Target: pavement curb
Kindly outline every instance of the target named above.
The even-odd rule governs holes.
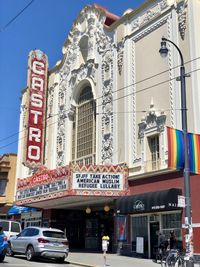
[[[92,265],[78,262],[70,261],[68,261],[69,264],[73,264],[78,266],[91,267],[99,267],[96,265]]]

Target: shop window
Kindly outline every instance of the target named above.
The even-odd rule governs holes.
[[[73,121],[72,144],[72,161],[81,164],[88,164],[92,163],[95,164],[96,142],[96,118],[95,114],[96,110],[95,101],[94,102],[92,91],[90,86],[86,86],[81,92],[78,100],[78,104],[76,108],[76,115],[74,123]]]
[[[181,213],[174,213],[170,214],[163,214],[161,218],[162,218],[162,230],[166,240],[170,238],[170,231],[172,231],[173,230],[175,234],[177,242],[177,246],[181,248],[182,248],[182,222]]]

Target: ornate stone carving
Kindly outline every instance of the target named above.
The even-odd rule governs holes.
[[[133,91],[132,98],[132,110],[135,111],[136,111],[136,96],[135,91],[136,93],[136,87],[135,83],[136,79],[135,68],[135,41],[134,43],[132,39],[130,44],[131,50],[131,78],[130,82],[132,85],[132,93]],[[131,141],[132,145],[133,163],[137,157],[137,146],[136,142],[137,138],[137,131],[136,116],[136,112],[133,112],[131,116],[132,116],[132,121],[133,129],[132,139]]]
[[[76,110],[75,105],[74,107],[71,103],[71,106],[68,112],[68,116],[69,120],[74,121],[75,112]]]
[[[154,23],[148,27],[146,28],[142,31],[137,34],[133,37],[133,41],[137,42],[139,40],[148,34],[152,32],[167,22],[167,21],[170,16],[168,15],[164,17],[163,17],[155,23]]]
[[[142,118],[141,123],[138,124],[139,128],[138,134],[138,138],[140,138],[140,139],[144,137],[144,132],[146,128],[146,124],[147,126],[145,119],[143,119]]]
[[[132,23],[131,22],[131,27],[132,31],[134,31],[140,27],[140,21],[139,17],[135,19],[134,19]]]
[[[62,81],[61,81],[58,94],[58,111],[57,136],[57,166],[61,166],[64,165],[64,159],[65,143],[66,139],[65,128],[65,120],[67,116],[66,103],[66,90],[67,90],[66,86],[66,82]]]
[[[181,38],[184,40],[186,27],[187,7],[187,2],[186,0],[182,0],[177,6],[178,22],[179,26],[179,30]]]
[[[64,159],[65,143],[66,136],[65,133],[65,122],[66,114],[60,113],[59,116],[58,122],[57,139],[57,166],[61,166],[64,165]]]
[[[102,106],[103,115],[102,118],[102,152],[102,162],[112,161],[113,145],[113,116],[112,112],[113,108],[112,106],[113,68],[113,33],[107,33],[104,27],[105,13],[93,7],[89,6],[82,10],[80,15],[75,22],[66,42],[63,48],[63,52],[65,55],[65,60],[61,68],[60,74],[61,78],[61,82],[67,81],[67,86],[69,89],[69,95],[73,90],[83,79],[92,80],[95,86],[97,80],[96,73],[98,66],[95,60],[94,54],[95,48],[102,60]],[[62,123],[65,129],[65,120],[61,121],[61,116],[62,106],[66,107],[65,98],[65,94],[59,91],[59,109],[58,132],[59,138],[57,142],[59,149],[57,160],[57,165],[62,165],[64,158],[61,144],[63,144],[63,150],[65,145],[65,135],[63,135],[63,139],[60,138],[61,134],[61,125]],[[77,59],[81,51],[81,44],[80,40],[85,36],[88,53],[84,59],[84,64]],[[74,108],[71,107],[68,112],[69,119],[73,121],[74,115]],[[121,71],[121,61],[122,54],[120,54],[119,61],[119,71]],[[70,100],[67,104],[70,108]],[[60,105],[62,103],[65,105]],[[70,98],[70,96],[66,98]]]
[[[151,21],[151,20],[157,16],[158,16],[159,12],[159,11],[158,7],[156,10],[155,8],[153,9],[147,10],[147,11],[141,21],[140,27],[141,26],[142,26],[147,23]]]
[[[21,104],[20,108],[20,112],[22,115],[22,124],[24,129],[27,125],[26,126],[27,121],[26,123],[27,113],[27,105],[25,104]]]
[[[94,60],[90,60],[85,64],[81,65],[79,69],[76,69],[71,71],[70,86],[73,87],[77,84],[84,79],[89,78],[92,80],[93,80],[94,84],[96,84],[95,73],[96,75],[96,70],[98,66],[98,64],[96,64],[95,65]]]
[[[151,130],[152,132],[152,130],[156,132],[160,132],[164,131],[165,122],[166,120],[166,116],[162,110],[159,114],[154,108],[154,104],[151,104],[150,107],[150,109],[146,116],[146,117],[141,120],[141,123],[138,124],[139,128],[138,137],[140,138],[144,138],[145,132],[149,132]]]
[[[103,83],[104,87],[103,94],[103,96],[107,97],[106,96],[111,93],[112,88],[112,84],[110,78],[109,80],[105,80]]]
[[[168,8],[169,8],[167,4],[166,0],[164,0],[160,2],[155,4],[151,9],[146,10],[146,12],[142,14],[136,18],[135,18],[131,24],[131,27],[132,31],[135,31],[142,27],[146,24],[150,22],[154,19],[160,15]]]
[[[54,95],[54,91],[56,84],[53,85],[53,86],[48,89],[48,109],[47,109],[48,111],[47,118],[50,118],[52,116],[53,112],[53,103]]]
[[[63,65],[60,72],[59,72],[61,80],[61,82],[67,81],[68,80],[68,76],[70,73],[72,64],[74,63],[74,57],[73,55],[74,51],[72,45],[69,44],[66,49],[66,51],[64,51],[64,54],[66,54],[66,60]]]
[[[103,113],[102,120],[102,163],[103,163],[107,164],[112,162],[113,150],[113,112],[112,114],[113,106],[113,102],[112,104],[113,98],[112,92],[113,84],[113,55],[111,51],[107,51],[104,55],[103,53],[102,74],[103,85],[102,92],[102,109]]]
[[[174,65],[174,61],[172,53],[172,49],[169,49],[168,54],[169,73],[169,93],[170,111],[170,118],[171,126],[174,127],[175,127],[176,115],[177,115],[175,111],[174,110],[174,104],[175,106],[174,99],[175,101],[174,92],[175,88],[174,81],[174,68],[173,70]],[[169,19],[167,22],[167,35],[169,38],[170,40],[171,36],[171,23]]]
[[[123,64],[124,54],[124,39],[122,42],[118,43],[117,48],[117,61],[118,71],[121,76]]]
[[[110,134],[107,134],[105,135],[104,136],[103,142],[102,157],[105,162],[106,158],[107,160],[112,158],[113,148],[113,141]]]
[[[106,35],[103,28],[101,24],[99,24],[100,28],[97,28],[96,35],[96,37],[97,49],[100,54],[106,54],[109,50],[111,53],[112,49],[112,46],[113,40],[110,36]]]
[[[164,0],[159,3],[160,9],[161,11],[167,8],[168,7],[167,2],[167,0]]]

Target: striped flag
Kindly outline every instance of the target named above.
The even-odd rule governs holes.
[[[188,133],[189,152],[189,161],[190,171],[193,173],[200,174],[200,135],[198,134]]]
[[[183,135],[182,131],[168,127],[167,128],[168,146],[168,167],[172,169],[176,169],[179,170],[183,168],[184,166],[184,142]]]

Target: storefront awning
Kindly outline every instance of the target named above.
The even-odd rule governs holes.
[[[23,213],[31,211],[39,211],[37,210],[39,209],[35,208],[28,207],[18,206],[15,205],[11,207],[8,211],[8,215],[14,215]]]
[[[139,213],[150,212],[152,212],[166,210],[173,210],[178,208],[178,195],[182,195],[182,190],[177,188],[171,188],[171,189],[160,191],[144,193],[143,194],[126,196],[118,198],[116,201],[116,210],[115,210],[117,214]]]

